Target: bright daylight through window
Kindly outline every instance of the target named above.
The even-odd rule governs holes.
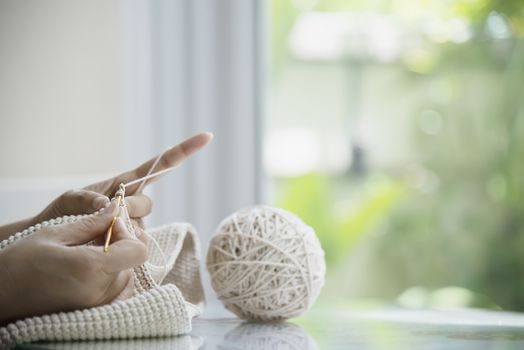
[[[315,229],[326,252],[328,268],[327,283],[319,302],[341,304],[363,297],[413,308],[426,307],[449,308],[465,306],[524,310],[523,286],[524,260],[521,250],[524,224],[524,167],[523,163],[524,101],[521,94],[524,83],[524,26],[521,1],[416,1],[272,0],[269,12],[271,68],[269,104],[264,148],[266,169],[271,179],[270,195],[274,203],[296,213]]]

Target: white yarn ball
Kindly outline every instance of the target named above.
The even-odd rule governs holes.
[[[207,258],[207,267],[211,276],[212,286],[225,307],[243,319],[255,321],[271,321],[287,319],[302,314],[314,303],[324,283],[325,271],[324,253],[312,228],[288,211],[265,206],[258,206],[241,210],[224,219],[210,242]]]

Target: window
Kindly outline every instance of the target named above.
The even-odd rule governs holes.
[[[150,226],[173,221],[192,221],[201,235],[203,252],[220,219],[242,207],[263,202],[293,211],[316,230],[326,252],[328,275],[321,303],[343,304],[358,298],[371,298],[410,307],[455,306],[499,307],[524,310],[522,243],[524,235],[524,167],[520,158],[524,150],[524,58],[524,8],[520,1],[468,1],[260,0],[58,1],[30,3],[6,0],[0,15],[0,74],[0,113],[3,122],[0,131],[0,221],[7,222],[35,212],[58,193],[105,177],[135,165],[196,131],[209,130],[216,134],[215,144],[174,171],[150,190],[156,204]],[[221,308],[207,285],[211,313]]]
[[[321,0],[272,0],[270,9],[271,55],[271,88],[265,144],[265,167],[272,181],[272,203],[293,211],[314,227],[325,249],[328,265],[328,280],[323,294],[324,300],[345,302],[353,298],[374,298],[410,307],[469,306],[524,309],[520,282],[522,274],[523,198],[522,136],[524,132],[522,91],[524,86],[523,4],[515,0],[499,3],[479,1],[411,1],[385,2]]]

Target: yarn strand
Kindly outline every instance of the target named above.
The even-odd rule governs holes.
[[[177,167],[178,166],[173,166],[159,171],[152,174],[149,174],[141,178],[128,182],[124,184],[124,187],[127,187],[142,182],[140,186],[139,185],[139,189],[140,191],[143,187],[143,183],[144,185],[146,180],[147,180],[155,177],[168,172]]]
[[[153,172],[162,157],[169,148],[159,154],[149,169],[146,175],[140,178],[133,180],[122,185],[125,188],[139,183],[139,186],[136,192],[140,192],[143,188],[147,180],[168,172],[174,169],[176,165],[161,170],[154,173]],[[168,272],[169,267],[169,263],[166,257],[162,248],[158,242],[154,237],[143,231],[146,236],[152,241],[159,254],[162,261],[162,265],[154,265],[146,261],[146,266],[158,266],[162,269],[162,273],[160,277],[160,281],[164,279]]]

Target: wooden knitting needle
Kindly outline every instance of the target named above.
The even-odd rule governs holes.
[[[120,190],[116,192],[118,210],[116,215],[114,216],[112,221],[108,229],[106,234],[106,238],[103,250],[105,253],[109,251],[108,250],[111,239],[113,228],[114,225],[121,211],[121,207],[123,203],[123,200],[125,188],[123,184],[120,185]]]

